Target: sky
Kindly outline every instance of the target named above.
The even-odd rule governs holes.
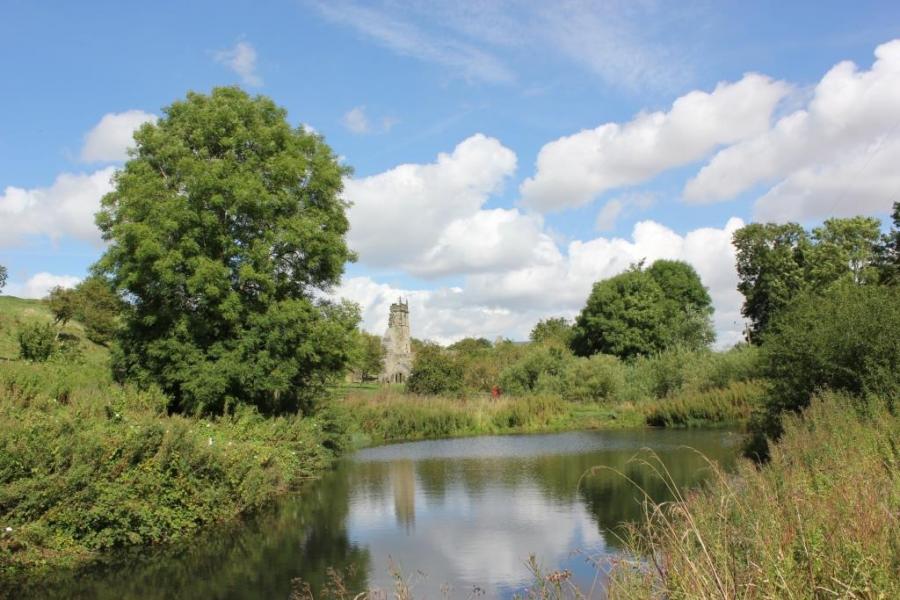
[[[230,84],[271,98],[287,109],[290,122],[319,132],[354,173],[344,183],[351,228],[347,241],[359,256],[332,294],[360,303],[365,330],[383,333],[391,301],[409,299],[413,336],[446,343],[467,336],[522,340],[540,318],[577,315],[595,281],[615,275],[639,260],[678,259],[692,263],[713,296],[718,347],[739,342],[743,327],[731,235],[749,221],[798,222],[810,228],[830,217],[863,214],[886,219],[893,202],[900,201],[900,6],[899,2],[561,1],[294,1],[86,2],[3,0],[0,13],[0,261],[10,272],[4,294],[42,298],[54,285],[75,286],[105,249],[92,219],[111,177],[127,158],[133,130],[188,93]]]

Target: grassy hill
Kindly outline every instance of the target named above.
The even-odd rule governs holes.
[[[0,296],[0,361],[17,360],[19,355],[18,332],[25,324],[53,321],[53,315],[44,301],[33,299],[24,299],[11,296]],[[61,330],[61,336],[69,336],[78,339],[85,363],[91,367],[105,365],[108,358],[108,349],[92,342],[85,337],[83,325],[75,321],[71,321]]]

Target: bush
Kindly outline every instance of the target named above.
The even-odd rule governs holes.
[[[783,411],[797,412],[808,406],[811,398],[817,391],[826,388],[846,392],[863,399],[876,395],[891,400],[900,396],[900,297],[896,288],[886,286],[866,286],[837,284],[822,294],[807,294],[800,297],[791,307],[776,315],[763,342],[764,373],[770,378],[771,387],[765,413],[756,420],[754,428],[757,436],[777,437],[781,433],[780,416]]]
[[[765,388],[761,381],[733,382],[723,388],[715,388],[703,391],[688,391],[652,404],[647,410],[645,420],[648,425],[660,427],[685,427],[733,424],[746,421],[754,409],[758,408],[764,398]]]
[[[762,375],[761,353],[758,346],[742,343],[725,352],[711,353],[701,388],[704,389],[723,388],[734,382],[744,382],[759,379]]]
[[[608,402],[618,398],[625,384],[625,367],[615,356],[600,354],[596,354],[588,358],[576,358],[567,365],[565,372],[564,388],[563,395],[565,399],[580,402]]]
[[[562,386],[562,377],[566,362],[571,360],[571,355],[557,347],[549,346],[535,346],[529,349],[525,355],[502,371],[500,377],[500,385],[504,392],[514,395],[523,395],[537,391],[548,392],[559,391]]]
[[[59,349],[56,327],[50,323],[24,324],[18,335],[20,354],[23,359],[38,362],[48,361]]]
[[[39,364],[19,362],[0,369],[0,523],[13,529],[0,538],[0,584],[6,576],[27,575],[40,568],[73,565],[95,558],[98,551],[138,544],[157,544],[186,538],[207,524],[225,521],[263,506],[273,497],[324,471],[334,453],[326,448],[340,445],[339,416],[263,418],[253,407],[238,406],[234,414],[209,420],[167,415],[167,399],[157,390],[143,391],[111,384],[107,374],[57,361]]]
[[[464,389],[464,371],[461,363],[456,355],[442,350],[438,345],[426,345],[416,354],[411,372],[406,384],[406,389],[413,393],[430,395],[453,394],[461,394]]]

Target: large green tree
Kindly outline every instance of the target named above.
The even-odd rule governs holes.
[[[667,324],[666,299],[658,283],[639,268],[635,267],[614,277],[595,283],[585,306],[576,319],[571,345],[576,355],[587,356],[597,353],[609,354],[625,358],[653,353],[663,348],[667,340]]]
[[[751,339],[756,341],[776,312],[784,307],[806,286],[805,269],[809,242],[806,232],[799,225],[792,223],[782,225],[753,223],[736,231],[732,237],[737,256],[738,289],[745,298],[741,312],[750,322]]]
[[[875,265],[877,246],[880,236],[880,221],[875,218],[858,216],[852,218],[828,219],[819,227],[812,229],[811,236],[813,244],[809,251],[809,258],[806,262],[807,270],[807,280],[813,289],[823,289],[836,281],[844,279],[857,284],[872,283],[878,280],[878,271]]]
[[[595,283],[585,306],[575,321],[571,341],[571,349],[580,356],[588,356],[598,353],[608,354],[624,358],[652,354],[668,347],[678,346],[698,349],[707,346],[714,338],[710,317],[712,313],[711,299],[695,270],[689,264],[679,261],[659,260],[646,270],[637,265],[617,276]]]
[[[809,233],[796,223],[778,224],[751,224],[734,232],[733,241],[737,255],[738,289],[745,297],[741,313],[750,320],[751,341],[759,343],[775,315],[786,307],[803,291],[822,291],[839,282],[865,284],[877,282],[884,270],[878,267],[884,252],[879,252],[880,224],[878,220],[870,217],[830,218]]]
[[[115,372],[122,378],[160,385],[173,399],[173,410],[219,413],[235,402],[252,403],[268,414],[309,408],[330,377],[343,373],[352,355],[358,308],[322,300],[322,293],[338,283],[345,263],[354,257],[344,241],[348,228],[341,182],[347,171],[321,137],[289,124],[284,110],[265,97],[252,97],[237,88],[216,88],[208,95],[193,93],[165,108],[161,120],[143,125],[134,135],[136,145],[127,164],[114,176],[114,190],[105,196],[96,220],[109,247],[95,268],[127,303],[114,357]]]
[[[661,259],[654,262],[646,271],[660,286],[665,297],[668,322],[668,345],[697,349],[706,347],[715,340],[715,334],[711,318],[713,313],[712,300],[695,269],[689,264],[683,261]]]

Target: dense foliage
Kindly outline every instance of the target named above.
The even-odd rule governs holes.
[[[22,359],[35,362],[43,362],[49,360],[58,350],[57,329],[52,323],[34,323],[23,326],[18,333],[19,351]]]
[[[423,347],[416,353],[411,372],[406,384],[406,388],[413,393],[422,394],[439,395],[446,394],[451,395],[460,393],[464,388],[464,372],[462,364],[454,353],[446,351],[437,345],[431,344]]]
[[[4,288],[6,284],[8,272],[6,267],[0,264],[0,291]]]
[[[358,315],[355,308],[321,300],[321,292],[338,283],[345,263],[353,257],[344,240],[348,225],[341,193],[345,169],[320,136],[288,124],[285,111],[265,97],[251,97],[237,88],[217,88],[209,95],[193,93],[164,109],[164,116],[154,124],[146,123],[136,132],[133,156],[114,177],[115,189],[104,197],[97,222],[109,247],[95,268],[127,302],[113,363],[119,378],[145,385],[156,383],[173,399],[172,409],[195,413],[220,414],[235,403],[246,402],[269,414],[308,409],[330,377],[343,372],[351,356]]]
[[[576,320],[570,346],[580,357],[602,352],[624,358],[651,354],[675,346],[683,346],[693,349],[706,348],[714,339],[710,318],[712,313],[711,300],[699,277],[691,266],[683,262],[659,260],[646,270],[637,265],[617,276],[595,283],[585,306]]]
[[[880,278],[879,257],[879,223],[878,219],[863,217],[842,219],[830,219],[808,233],[794,222],[782,225],[753,223],[735,232],[733,240],[737,255],[738,288],[745,298],[741,313],[750,320],[751,339],[758,344],[762,341],[762,335],[775,315],[790,304],[803,291],[820,291],[837,282],[843,281],[858,284],[873,283]]]
[[[484,339],[466,338],[445,348],[433,344],[421,346],[406,391],[422,395],[413,405],[392,399],[391,407],[381,406],[385,413],[395,408],[402,412],[427,404],[423,396],[446,396],[427,419],[451,419],[444,424],[457,435],[466,431],[487,432],[483,421],[476,429],[453,420],[457,417],[445,414],[454,401],[463,403],[486,398],[488,392],[500,391],[504,399],[520,402],[533,397],[556,398],[568,405],[568,414],[554,422],[611,425],[612,418],[622,418],[631,423],[644,421],[655,426],[704,426],[745,422],[763,401],[765,388],[761,381],[760,350],[745,343],[725,352],[697,351],[678,346],[650,356],[624,360],[605,354],[578,357],[556,342],[522,344],[500,341],[492,345]],[[408,415],[391,417],[413,427],[424,427],[419,418]],[[416,413],[424,419],[425,413],[416,408]]]
[[[98,551],[138,544],[167,542],[190,536],[206,524],[224,521],[264,505],[277,494],[324,470],[333,454],[325,448],[326,434],[316,420],[297,417],[263,418],[251,407],[241,407],[230,416],[209,420],[166,415],[167,398],[155,390],[141,391],[111,383],[103,367],[52,362],[43,364],[12,363],[0,370],[0,522],[11,529],[0,538],[0,578],[43,565],[71,564],[90,559]]]
[[[563,317],[551,317],[539,321],[530,332],[529,338],[531,342],[541,344],[555,344],[564,347],[568,347],[571,342],[573,331],[572,325],[569,320]]]
[[[802,295],[773,319],[763,345],[764,371],[769,382],[770,390],[765,412],[759,415],[754,426],[757,438],[751,448],[752,452],[766,456],[766,445],[761,436],[778,437],[781,431],[781,414],[786,411],[798,412],[807,406],[815,393],[823,389],[839,390],[850,394],[864,402],[870,397],[881,397],[893,401],[900,396],[900,296],[896,287],[876,285],[860,286],[846,283],[833,286],[821,294],[809,292]],[[896,409],[892,401],[889,408]]]

